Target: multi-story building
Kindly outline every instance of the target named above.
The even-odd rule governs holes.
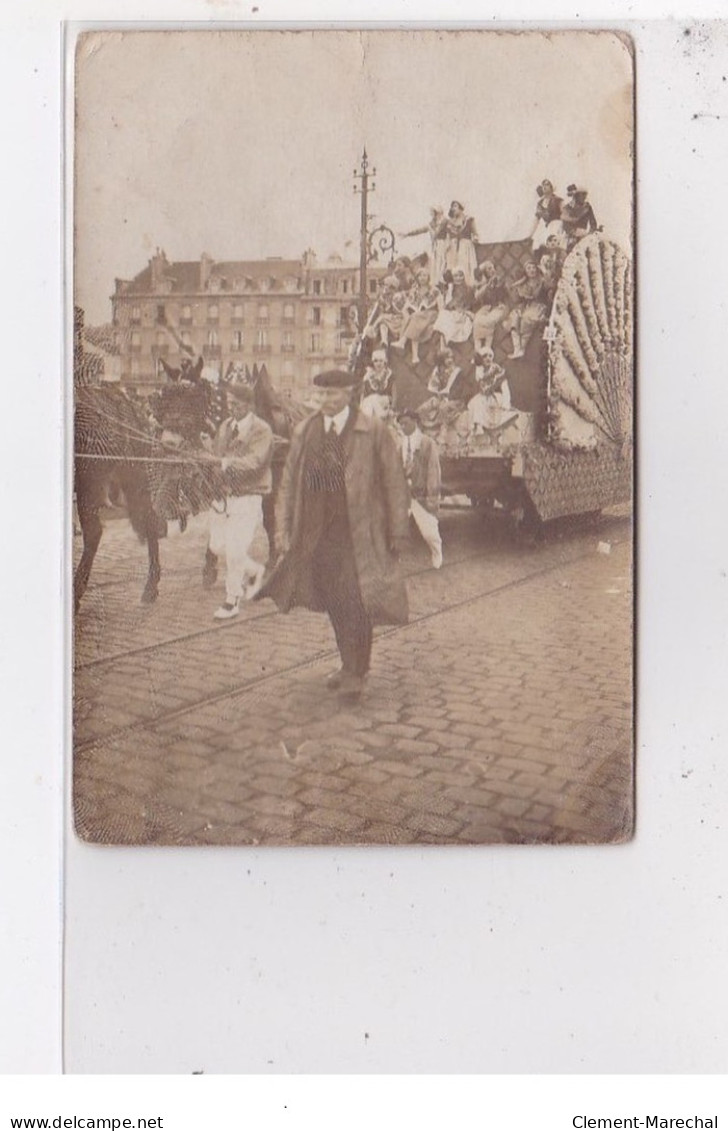
[[[143,271],[130,281],[117,280],[112,298],[113,328],[121,359],[121,381],[145,394],[160,384],[159,358],[176,365],[180,349],[169,327],[212,367],[225,374],[230,362],[238,361],[249,366],[265,364],[274,384],[282,393],[297,394],[307,389],[313,376],[322,369],[345,365],[354,333],[351,314],[358,302],[358,269],[335,256],[320,264],[312,251],[307,251],[300,260],[273,259],[217,262],[204,253],[199,261],[169,262],[159,249]],[[386,268],[374,266],[368,274],[368,287],[372,300]]]

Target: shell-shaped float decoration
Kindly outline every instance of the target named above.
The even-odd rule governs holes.
[[[581,240],[566,258],[545,337],[549,346],[549,374],[548,397],[551,442],[564,450],[587,449],[609,444],[622,448],[632,440],[633,369],[633,327],[632,272],[630,260],[619,247],[598,233]]]

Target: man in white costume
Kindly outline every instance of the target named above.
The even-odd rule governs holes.
[[[261,586],[265,567],[250,556],[251,545],[263,518],[262,507],[263,497],[271,493],[272,485],[271,462],[273,451],[273,433],[268,424],[253,413],[253,391],[245,381],[232,381],[227,393],[230,416],[222,422],[213,442],[213,454],[220,459],[221,477],[221,493],[211,509],[209,550],[216,555],[224,554],[226,562],[226,600],[214,613],[215,619],[229,619],[238,615],[240,599],[253,597]]]
[[[401,444],[402,458],[410,494],[410,513],[430,551],[433,568],[439,569],[443,562],[442,545],[438,519],[441,485],[441,474],[439,454],[436,442],[420,430],[417,414],[411,410],[405,410],[398,415],[398,423],[402,433]]]

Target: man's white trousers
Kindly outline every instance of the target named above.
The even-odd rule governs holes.
[[[262,522],[262,497],[258,495],[230,496],[225,501],[225,509],[222,513],[214,507],[210,512],[210,525],[209,548],[213,554],[226,556],[226,601],[232,604],[244,595],[246,581],[256,577],[262,569],[262,565],[250,557],[249,551],[259,526]]]
[[[420,503],[415,499],[411,499],[410,512],[419,530],[431,553],[432,563],[435,568],[439,568],[442,563],[442,543],[440,535],[438,518],[430,512]]]

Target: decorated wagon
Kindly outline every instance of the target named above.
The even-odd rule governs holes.
[[[389,351],[396,382],[396,406],[418,408],[425,428],[439,441],[445,496],[465,496],[485,513],[498,512],[510,520],[515,528],[534,528],[545,522],[565,516],[597,513],[610,506],[631,501],[633,469],[633,324],[631,263],[623,251],[599,232],[580,240],[565,257],[551,299],[521,352],[514,348],[507,318],[497,327],[491,344],[496,368],[505,373],[509,394],[506,407],[479,427],[473,425],[472,398],[478,389],[473,341],[450,347],[458,372],[450,392],[447,412],[429,412],[433,394],[427,380],[434,361],[432,352],[413,366],[398,351]],[[531,256],[530,240],[477,246],[478,260],[488,259],[512,278]]]

